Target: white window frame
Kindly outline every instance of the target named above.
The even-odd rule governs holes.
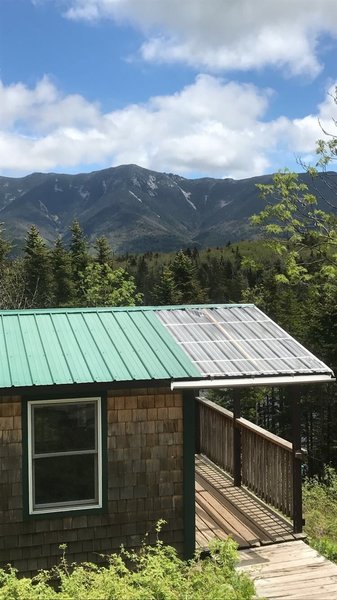
[[[100,397],[87,397],[83,398],[61,398],[49,400],[27,400],[27,426],[28,458],[28,507],[30,515],[41,514],[97,509],[102,508],[102,409]],[[53,404],[63,405],[68,403],[73,404],[96,403],[96,443],[95,454],[97,454],[97,474],[95,484],[95,489],[97,486],[97,499],[94,503],[89,501],[80,501],[52,503],[48,505],[39,506],[35,506],[34,471],[33,463],[34,459],[33,445],[34,441],[33,428],[33,407],[38,405],[43,406],[49,406]],[[51,456],[59,454],[60,456],[77,454],[76,450],[63,453],[51,453]]]

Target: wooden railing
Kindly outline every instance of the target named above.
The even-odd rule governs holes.
[[[233,413],[221,407],[210,401],[199,398],[197,400],[197,438],[196,442],[197,448],[197,452],[205,455],[216,464],[232,475],[234,466],[233,459]]]
[[[294,454],[292,444],[243,418],[234,419],[233,413],[208,400],[197,398],[197,450],[235,477],[234,464],[239,462],[234,460],[233,442],[238,430],[241,438],[241,472],[237,476],[237,480],[242,479],[242,483],[259,497],[289,517],[293,517],[300,507],[294,506],[294,469],[295,461],[301,461],[300,456]]]

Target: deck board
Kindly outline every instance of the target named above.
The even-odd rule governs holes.
[[[240,559],[239,569],[243,569],[251,576],[254,581],[257,597],[265,598],[269,600],[289,600],[293,599],[304,600],[326,599],[337,600],[337,565],[324,558],[302,541],[289,542],[239,551]]]
[[[240,548],[246,548],[272,544],[294,540],[298,537],[293,534],[291,522],[269,507],[243,487],[234,487],[232,478],[203,456],[197,454],[196,459],[196,544],[200,547],[205,547],[205,539],[209,540],[215,537],[222,539],[230,535],[237,543]]]

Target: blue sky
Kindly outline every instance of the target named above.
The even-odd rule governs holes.
[[[337,4],[336,0],[215,0],[50,0],[0,0],[0,175],[22,176],[34,171],[81,172],[129,163],[160,171],[173,172],[189,177],[204,176],[244,178],[288,167],[299,170],[296,157],[315,163],[315,141],[322,136],[318,121],[332,133],[337,111],[331,95],[337,81]]]

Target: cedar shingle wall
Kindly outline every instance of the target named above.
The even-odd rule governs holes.
[[[155,522],[162,517],[168,522],[161,537],[182,552],[183,532],[182,507],[183,502],[182,469],[183,438],[182,433],[182,399],[180,394],[164,389],[143,389],[109,393],[107,402],[108,422],[108,510],[106,514],[36,519],[22,520],[22,460],[21,401],[19,397],[0,397],[0,566],[10,562],[22,572],[27,573],[54,565],[60,556],[59,544],[67,543],[69,561],[91,561],[100,560],[96,553],[108,553],[119,548],[121,543],[134,547],[139,546],[145,533],[152,530]]]

